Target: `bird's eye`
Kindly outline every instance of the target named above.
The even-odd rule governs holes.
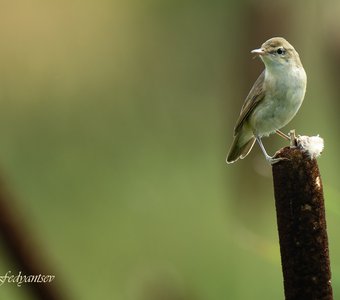
[[[280,55],[284,55],[286,51],[285,50],[285,49],[281,47],[279,48],[278,48],[276,52]]]

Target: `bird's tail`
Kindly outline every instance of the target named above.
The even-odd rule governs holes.
[[[245,158],[249,153],[251,150],[255,142],[255,138],[253,134],[245,134],[245,133],[241,131],[234,138],[234,140],[228,154],[226,161],[228,164],[232,163],[236,161],[240,158],[241,159]]]

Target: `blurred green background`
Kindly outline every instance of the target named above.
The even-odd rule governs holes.
[[[308,86],[305,101],[298,115],[283,131],[295,128],[298,134],[314,135],[319,134],[325,139],[325,150],[319,161],[324,187],[335,299],[340,296],[340,242],[339,237],[340,215],[338,174],[339,116],[340,37],[339,32],[340,1],[287,1],[280,3],[269,1],[204,1],[148,0],[138,1],[80,0],[55,1],[30,0],[26,1],[1,1],[0,18],[0,158],[1,172],[16,200],[14,205],[25,219],[27,234],[31,234],[56,275],[56,281],[74,299],[171,300],[284,299],[271,172],[257,145],[245,160],[232,165],[225,165],[225,157],[232,140],[233,127],[244,99],[263,67],[259,59],[253,61],[250,52],[272,36],[284,36],[298,50],[308,76]],[[19,288],[12,284],[5,284],[0,287],[0,294],[7,299],[31,299],[25,288]],[[263,140],[270,154],[287,144],[276,135]],[[0,276],[14,268],[1,242]]]

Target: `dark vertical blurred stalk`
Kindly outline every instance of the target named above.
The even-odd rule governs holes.
[[[34,238],[34,234],[28,230],[28,226],[26,226],[24,216],[16,209],[14,204],[16,203],[7,190],[4,180],[0,177],[0,225],[1,237],[6,250],[12,262],[13,268],[10,269],[12,275],[17,276],[21,270],[21,275],[55,275],[52,269],[48,267],[44,260],[44,256],[37,244]],[[57,275],[51,283],[38,283],[34,282],[28,283],[22,283],[20,289],[26,289],[33,295],[34,299],[49,300],[61,300],[68,299],[62,291],[64,290],[60,287],[60,281]],[[15,283],[11,283],[14,287],[18,288]]]
[[[312,159],[304,152],[298,148],[293,148],[287,147],[282,149],[277,157],[289,158],[272,166],[273,174],[275,198],[280,245],[281,257],[284,281],[285,299],[290,300],[314,299],[321,300],[333,300],[332,294],[331,277],[325,214],[323,191],[321,179],[316,159]]]

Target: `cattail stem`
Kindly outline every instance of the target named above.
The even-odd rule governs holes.
[[[272,166],[276,209],[284,283],[285,299],[290,300],[312,299],[333,300],[331,281],[330,263],[329,256],[322,183],[316,159],[312,159],[306,152],[297,147],[285,147],[275,156],[289,159],[280,161]]]

